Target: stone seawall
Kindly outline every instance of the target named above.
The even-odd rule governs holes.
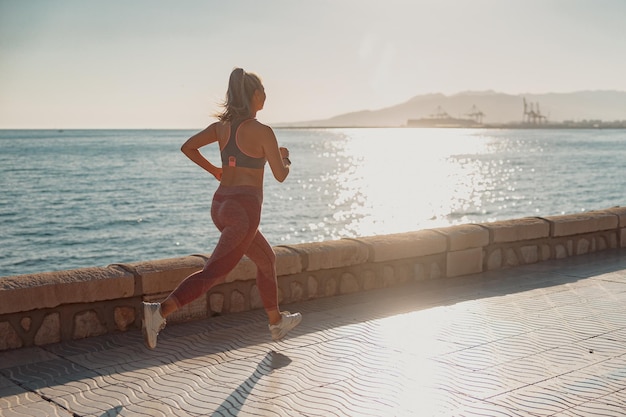
[[[626,248],[626,206],[572,215],[527,218],[480,224],[471,224],[387,235],[276,247],[279,294],[281,305],[303,300],[399,285],[412,281],[440,279],[476,274],[484,271],[501,269],[617,248]],[[140,329],[140,301],[162,300],[186,276],[203,267],[206,255],[193,255],[187,257],[27,275],[0,278],[0,351],[95,336],[107,333]],[[214,315],[263,308],[255,282],[256,268],[250,260],[243,259],[222,284],[168,318],[169,322],[206,318]]]

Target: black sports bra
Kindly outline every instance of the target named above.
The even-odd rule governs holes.
[[[242,167],[256,169],[263,169],[266,162],[266,157],[254,157],[247,154],[238,147],[237,140],[237,131],[239,128],[246,120],[235,122],[231,124],[231,129],[229,138],[225,147],[221,151],[221,157],[223,166]]]

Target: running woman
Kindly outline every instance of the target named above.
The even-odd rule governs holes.
[[[258,229],[263,197],[264,168],[267,162],[276,180],[282,182],[288,177],[291,163],[288,148],[278,146],[277,140],[272,129],[256,120],[256,113],[263,109],[266,97],[264,88],[259,77],[240,68],[235,68],[230,75],[229,84],[223,111],[217,115],[218,121],[186,140],[181,149],[186,156],[221,182],[214,195],[211,208],[212,220],[221,233],[218,243],[203,269],[189,276],[161,303],[143,303],[142,329],[146,345],[153,350],[156,346],[158,333],[165,327],[167,316],[204,294],[215,286],[224,282],[227,275],[234,268],[245,254],[258,266],[256,280],[264,308],[269,320],[269,329],[273,340],[280,340],[292,329],[299,324],[302,318],[300,313],[281,312],[278,305],[275,253],[269,243]],[[221,151],[221,167],[212,164],[200,153],[199,148],[217,142]]]

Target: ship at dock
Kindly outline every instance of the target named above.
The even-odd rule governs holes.
[[[434,113],[425,118],[415,119],[409,119],[407,122],[407,127],[438,128],[476,128],[485,127],[482,121],[485,114],[475,106],[465,115],[469,118],[456,118],[451,116],[440,106],[438,106]]]

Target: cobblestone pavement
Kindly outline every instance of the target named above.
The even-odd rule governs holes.
[[[626,409],[626,251],[606,252],[460,278],[410,284],[406,286],[309,301],[285,307],[303,312],[303,323],[282,342],[271,342],[262,311],[247,312],[167,327],[160,336],[156,351],[145,349],[139,330],[47,346],[0,353],[0,416],[449,416],[623,416]]]

